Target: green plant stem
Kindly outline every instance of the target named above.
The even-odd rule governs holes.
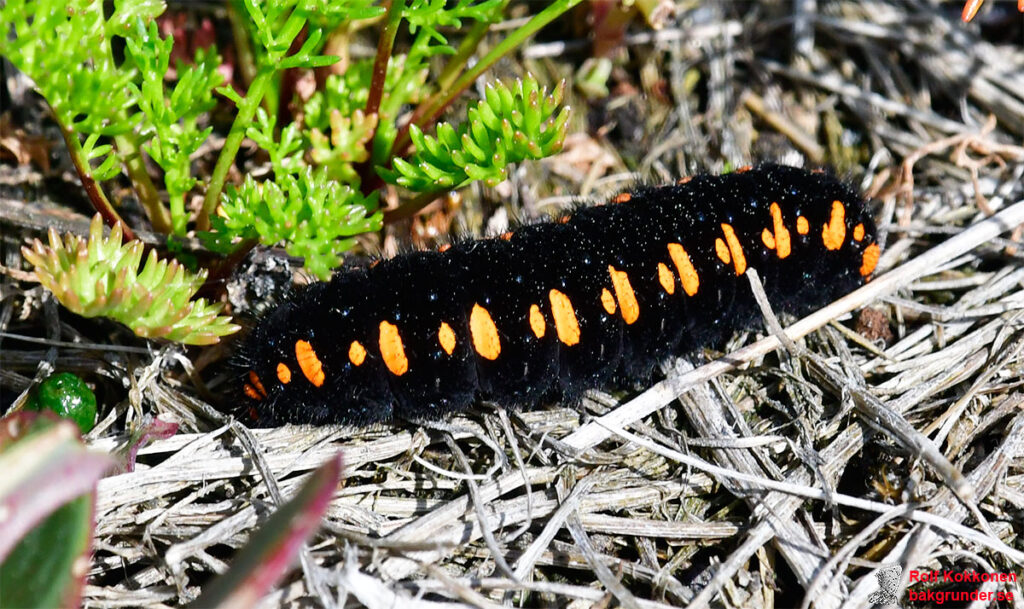
[[[488,22],[476,22],[461,43],[456,52],[447,63],[439,76],[437,80],[439,90],[444,90],[450,87],[476,50],[480,42],[490,29],[492,24]],[[505,0],[495,12],[502,16],[510,0]]]
[[[232,36],[237,56],[237,61],[243,81],[247,84],[252,82],[255,78],[257,73],[256,61],[253,51],[253,43],[250,32],[246,25],[247,15],[243,6],[240,11],[241,2],[232,1],[227,4],[227,12],[232,32]]]
[[[86,158],[77,134],[60,123],[62,133],[74,165],[79,175],[81,181],[94,207],[103,218],[106,224],[112,227],[117,224],[121,226],[124,237],[128,240],[133,240],[137,238],[134,232],[122,219],[111,204],[93,176],[91,168]]]
[[[127,135],[121,135],[114,138],[119,153],[124,160],[125,167],[132,182],[139,201],[143,207],[155,231],[161,233],[169,233],[172,229],[172,216],[160,200],[159,194],[146,169],[144,161],[136,141]]]
[[[566,11],[578,4],[582,0],[558,0],[536,15],[520,28],[504,39],[489,52],[475,65],[454,82],[449,88],[440,90],[416,109],[408,123],[402,127],[395,139],[392,157],[403,157],[408,154],[411,141],[409,137],[409,125],[414,124],[422,128],[433,123],[446,107],[484,72],[500,59],[542,28]]]
[[[197,230],[210,230],[210,217],[217,208],[227,175],[234,161],[247,129],[251,124],[263,97],[267,91],[276,69],[272,67],[261,67],[250,85],[246,96],[239,105],[237,113],[210,179],[200,215],[197,219]]]
[[[170,193],[169,202],[171,211],[172,223],[172,234],[181,237],[185,236],[187,229],[187,216],[185,211],[184,198],[186,193]]]
[[[202,208],[197,220],[197,230],[210,230],[210,217],[217,208],[227,175],[235,159],[248,127],[252,124],[255,114],[279,70],[279,63],[288,52],[285,50],[268,55],[250,84],[245,97],[239,105],[237,113],[208,184]],[[293,41],[306,23],[306,19],[297,8],[290,15],[278,35],[278,39]]]
[[[296,38],[305,26],[307,21],[306,16],[302,15],[300,9],[295,9],[290,15],[276,38],[290,40],[289,45],[294,42]],[[267,66],[274,67],[287,56],[288,50],[276,52],[272,55],[268,55],[267,62]]]
[[[165,234],[171,230],[171,218],[168,210],[163,205],[160,199],[159,194],[148,173],[138,139],[130,134],[121,134],[113,138],[119,155],[124,160],[124,164],[139,201],[145,210],[154,229]],[[102,46],[109,65],[116,65],[109,38]],[[126,112],[122,109],[115,115],[119,121],[127,120]],[[123,228],[127,229],[126,225],[122,222]]]
[[[272,55],[268,55],[269,59],[268,65],[274,66],[275,69],[267,85],[267,90],[260,101],[263,105],[269,116],[278,117],[282,93],[283,71],[277,68],[277,64],[288,56],[292,48],[301,48],[302,44],[299,37],[306,25],[308,20],[299,8],[295,8],[290,15],[276,38],[289,41],[289,48],[281,52],[277,52]]]

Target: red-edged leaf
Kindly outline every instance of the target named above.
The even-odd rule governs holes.
[[[197,607],[244,608],[255,606],[261,597],[266,595],[288,570],[308,537],[317,529],[336,488],[342,469],[341,454],[316,469],[295,497],[279,508],[250,539],[246,546],[239,551],[229,570],[210,584],[192,606]]]
[[[18,412],[0,420],[0,497],[0,547],[1,562],[21,538],[56,509],[76,498],[92,491],[96,483],[111,466],[113,461],[108,455],[87,450],[80,440],[76,424],[60,419],[50,413]]]
[[[94,526],[94,493],[82,496],[60,507],[24,536],[0,565],[0,607],[31,607],[39,609],[55,609],[80,606],[81,594],[88,573]]]
[[[88,568],[94,527],[94,490],[96,482],[114,462],[108,455],[88,451],[81,442],[77,426],[68,420],[60,420],[51,412],[39,413],[22,411],[0,419],[0,516],[0,607],[28,607],[51,608],[78,606]]]
[[[133,431],[132,436],[127,452],[123,456],[123,462],[120,467],[121,471],[128,472],[134,471],[138,451],[154,440],[160,440],[172,437],[178,431],[178,424],[158,419],[154,419],[150,422]]]

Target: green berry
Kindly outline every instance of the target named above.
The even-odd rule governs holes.
[[[97,413],[97,403],[94,393],[83,380],[74,374],[65,372],[51,375],[46,379],[32,392],[24,409],[39,411],[47,408],[63,418],[69,419],[77,424],[83,435],[94,427]]]

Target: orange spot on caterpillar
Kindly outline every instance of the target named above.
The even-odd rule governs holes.
[[[639,313],[639,306],[637,301],[627,273],[623,271],[619,271],[609,264],[608,269],[616,296],[621,310],[621,314],[626,324],[632,324],[638,319]]]
[[[375,259],[370,263],[369,268],[371,268],[371,269],[377,266],[381,261],[381,259]]]
[[[537,338],[543,338],[546,331],[546,323],[539,307],[537,304],[532,304],[529,313],[529,322],[531,329]]]
[[[553,288],[549,293],[549,300],[551,304],[557,334],[560,341],[569,347],[579,343],[580,335],[579,324],[572,304],[567,295]]]
[[[499,237],[503,240],[510,241],[512,238],[514,233],[510,231],[504,233]]]
[[[610,315],[614,315],[617,309],[614,296],[611,293],[607,288],[602,288],[601,299],[604,310]]]
[[[666,292],[671,295],[675,293],[675,279],[668,267],[664,263],[658,262],[658,270],[659,282]]]
[[[731,258],[728,247],[724,241],[720,238],[716,238],[715,245],[716,253],[719,259],[725,264],[731,264]]]
[[[984,0],[966,0],[961,16],[963,22],[969,22],[974,18],[981,6]],[[1017,1],[1023,12],[1024,10],[1024,5],[1020,4],[1021,0]]]
[[[364,362],[367,353],[366,350],[360,342],[356,341],[352,341],[349,348],[348,355],[351,363],[356,366],[360,366]]]
[[[295,350],[296,356],[300,369],[307,380],[315,386],[320,388],[324,383],[325,379],[325,375],[322,368],[322,363],[319,359],[310,343],[304,340],[298,340],[295,344]]]
[[[557,223],[564,224],[570,221],[571,216],[567,215],[563,215],[557,219]]]
[[[773,202],[769,209],[773,225],[773,240],[777,249],[777,254],[780,259],[788,257],[791,252],[791,236],[789,230],[784,226],[781,208],[777,202]]]
[[[470,318],[470,330],[474,348],[479,355],[489,360],[494,360],[500,355],[501,349],[498,331],[490,314],[485,308],[478,304],[474,304]]]
[[[451,247],[451,243],[446,243],[439,246],[438,245],[437,251],[441,253],[448,251]]]
[[[807,219],[800,215],[797,219],[797,232],[802,235],[808,234],[809,230],[809,223]]]
[[[287,384],[291,382],[292,374],[290,369],[287,365],[282,362],[279,362],[276,368],[276,372],[278,380],[283,384]]]
[[[254,400],[258,401],[262,400],[262,396],[258,392],[251,384],[245,383],[243,390],[245,395]]]
[[[725,236],[729,251],[733,260],[736,276],[742,275],[745,272],[747,265],[741,245],[731,225],[722,222],[721,227]]]
[[[832,205],[829,223],[824,225],[822,233],[822,239],[825,246],[828,250],[836,250],[840,249],[845,239],[846,234],[845,215],[845,207],[840,201],[834,200]]]
[[[438,339],[442,348],[448,355],[452,354],[456,345],[456,336],[453,330],[449,324],[445,322],[442,322],[438,332]]]
[[[401,376],[408,371],[409,363],[404,350],[404,346],[397,327],[387,321],[381,321],[379,325],[379,333],[378,342],[382,357],[387,367],[391,373],[397,376]]]
[[[764,245],[769,249],[774,249],[776,246],[774,235],[766,228],[762,230],[761,238]]]
[[[853,236],[854,240],[859,242],[863,240],[865,233],[865,229],[863,223],[859,223],[854,227]]]
[[[676,268],[684,289],[688,296],[692,296],[696,294],[699,288],[699,277],[697,272],[690,259],[688,254],[681,244],[677,243],[669,243],[668,248],[669,254]]]
[[[740,167],[735,170],[735,173],[740,174],[745,173],[753,169],[753,166],[749,165],[745,165],[745,166]]]
[[[248,376],[249,380],[251,384],[263,397],[267,397],[267,393],[261,381],[258,376],[255,372],[250,370]]]
[[[682,185],[686,184],[692,180],[694,176],[687,176],[681,178],[677,181],[677,185]]]
[[[631,200],[632,196],[629,192],[623,192],[616,196],[611,202],[618,204],[627,202]]]
[[[865,277],[869,276],[875,269],[880,257],[880,247],[876,244],[870,244],[865,250],[862,257],[862,264],[860,268],[860,274]]]

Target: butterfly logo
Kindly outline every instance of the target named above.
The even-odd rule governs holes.
[[[899,565],[891,565],[879,569],[875,574],[879,585],[879,590],[869,595],[868,602],[878,605],[892,605],[897,603],[897,592],[902,573],[902,567]]]

